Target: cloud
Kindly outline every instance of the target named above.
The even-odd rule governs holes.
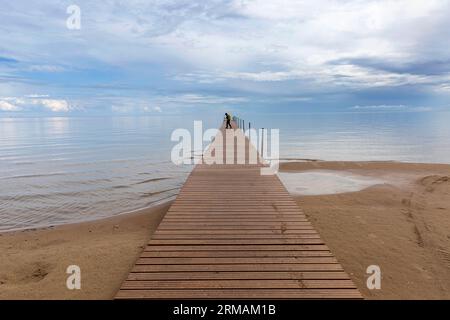
[[[161,113],[167,108],[178,108],[220,105],[231,105],[243,103],[247,102],[247,98],[242,97],[228,96],[210,95],[195,93],[185,93],[187,94],[165,95],[156,95],[144,98],[130,98],[124,97],[118,98],[110,97],[104,100],[103,103],[111,103],[111,111],[115,113],[127,114],[134,113],[147,113],[152,112]]]
[[[50,96],[46,94],[45,94],[30,94],[25,96],[28,98],[46,98]]]
[[[135,108],[131,106],[119,105],[112,105],[111,107],[111,111],[115,113],[130,113],[135,111]]]
[[[142,107],[142,110],[146,112],[153,112],[162,113],[162,111],[161,107],[157,106],[153,107],[146,106]]]
[[[7,101],[4,101],[0,100],[0,110],[3,111],[18,111],[21,109],[18,106],[14,105]]]
[[[297,80],[306,80],[317,84],[333,86],[345,86],[354,88],[369,87],[378,87],[399,86],[411,84],[432,84],[447,79],[447,76],[441,78],[414,74],[389,72],[381,70],[375,70],[361,66],[349,64],[338,64],[340,65],[314,66],[309,66],[298,69],[293,69],[286,71],[273,71],[243,72],[229,72],[225,71],[207,75],[203,74],[192,74],[179,76],[177,80],[186,80],[193,81],[197,76],[204,79],[208,77],[216,79],[216,81],[223,81],[227,79],[232,79],[247,80],[257,82],[277,82]]]
[[[229,104],[245,104],[266,99],[278,107],[278,97],[296,95],[310,97],[312,101],[320,101],[330,92],[343,101],[328,101],[334,105],[411,103],[408,93],[414,92],[425,101],[445,100],[450,95],[450,47],[447,40],[450,27],[450,0],[347,0],[343,1],[329,0],[304,1],[294,0],[157,0],[148,2],[140,0],[98,2],[79,0],[83,20],[81,30],[71,31],[65,27],[65,3],[48,0],[33,3],[11,2],[0,13],[0,42],[5,50],[0,58],[0,78],[6,79],[0,85],[0,94],[22,96],[24,92],[42,92],[44,88],[58,97],[77,96],[87,106],[98,96],[109,97],[103,108],[109,112],[114,105],[116,109],[143,110],[145,106],[194,106]],[[35,103],[44,110],[67,112],[74,108],[65,100],[40,97],[51,101]],[[392,87],[399,88],[393,101],[367,101],[371,90],[379,88],[379,97],[392,91]],[[138,96],[139,104],[133,107],[126,102]],[[40,19],[44,14],[47,19],[44,25]],[[88,18],[95,12],[95,19]]]
[[[404,105],[368,105],[362,106],[356,105],[358,106],[354,106],[350,109],[361,111],[400,111],[421,112],[426,112],[431,111],[434,109],[430,107],[425,107],[421,106],[417,107],[413,107]]]
[[[32,65],[27,69],[31,72],[50,72],[48,73],[57,72],[63,72],[65,69],[63,67],[54,65]]]
[[[53,112],[67,112],[70,110],[70,106],[68,102],[66,100],[58,99],[38,99],[32,101],[36,104],[40,104]]]
[[[32,108],[37,106],[50,111],[55,112],[67,112],[71,110],[71,106],[67,100],[63,99],[54,99],[48,98],[47,99],[48,95],[28,95],[24,97],[8,97],[0,98],[0,111],[30,111]]]
[[[450,83],[443,83],[439,85],[435,88],[435,91],[440,92],[446,93],[450,93]]]
[[[188,93],[190,94],[186,94],[167,96],[158,96],[153,99],[163,104],[186,104],[190,105],[197,104],[225,104],[229,103],[233,104],[236,103],[245,102],[247,98],[241,97],[232,97],[224,96],[208,95],[192,93]]]
[[[359,106],[360,105],[352,107],[352,109],[359,110],[381,110],[379,109],[385,110],[389,109],[390,110],[396,110],[408,108],[404,105],[375,105]]]
[[[140,102],[133,101],[129,100],[131,101],[122,101],[120,105],[112,105],[110,110],[114,113],[127,114],[131,114],[150,113],[154,112],[158,113],[162,113],[162,110],[160,106],[151,107],[147,105],[140,105]]]

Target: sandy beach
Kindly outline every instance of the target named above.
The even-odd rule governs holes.
[[[384,184],[377,184],[359,191],[325,195],[295,196],[296,200],[344,268],[349,273],[364,296],[369,299],[450,299],[450,165],[412,164],[389,162],[332,162],[310,161],[285,163],[281,165],[281,172],[300,172],[321,171],[346,173],[385,180]],[[156,207],[102,220],[35,230],[20,231],[0,234],[0,299],[112,299],[139,254],[169,207],[169,203]],[[367,290],[366,285],[366,267],[374,264],[380,266],[382,273],[382,290]],[[73,264],[80,265],[82,276],[82,290],[68,290],[65,285],[67,277],[66,267]]]
[[[97,221],[66,225],[36,230],[29,230],[6,233],[0,233],[0,299],[109,299],[113,298],[137,258],[170,205],[169,203],[155,207],[141,210],[135,212]],[[66,286],[66,268],[70,265],[78,265],[81,270],[81,290],[68,290]]]
[[[281,171],[298,172],[316,170],[330,170],[384,179],[387,183],[375,185],[360,191],[347,193],[296,197],[298,203],[344,268],[349,273],[364,296],[369,299],[450,299],[450,165],[416,164],[389,162],[317,162],[295,162],[281,164]],[[379,265],[382,273],[381,290],[368,290],[366,286],[366,268],[370,265]]]

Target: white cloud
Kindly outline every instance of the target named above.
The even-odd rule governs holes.
[[[45,98],[49,97],[49,95],[39,94],[29,94],[31,95],[26,95],[26,97],[31,98]]]
[[[245,102],[248,100],[243,97],[233,97],[213,95],[208,95],[193,93],[186,93],[188,94],[170,95],[165,96],[157,95],[146,98],[128,98],[124,97],[120,98],[111,98],[111,111],[115,113],[134,113],[149,112],[162,113],[165,107],[184,107],[212,105],[236,104]]]
[[[1,100],[0,101],[0,110],[3,111],[18,111],[21,109],[18,106],[14,105],[7,101]]]
[[[142,109],[143,111],[148,112],[152,112],[152,111],[154,112],[161,113],[162,111],[161,107],[157,106],[153,107],[153,108],[148,106],[144,106]]]
[[[112,105],[111,107],[111,111],[115,113],[129,113],[134,111],[134,108],[132,106],[120,105]]]
[[[339,86],[357,88],[376,87],[397,86],[409,84],[433,84],[437,82],[445,80],[448,76],[437,76],[433,77],[403,73],[398,73],[379,70],[348,64],[341,64],[341,65],[315,66],[312,65],[286,71],[237,72],[224,71],[213,73],[201,73],[180,75],[175,78],[178,80],[192,82],[197,78],[204,79],[216,79],[215,82],[230,80],[247,80],[257,82],[275,82],[297,80],[304,80],[317,85]]]
[[[449,11],[448,1],[424,0],[344,1],[325,0],[311,1],[287,0],[277,1],[257,0],[253,1],[238,0],[232,1],[230,15],[234,14],[244,19],[219,20],[210,18],[208,28],[204,27],[204,20],[195,20],[183,25],[175,32],[153,40],[154,44],[173,48],[184,55],[180,58],[199,68],[213,70],[209,74],[205,72],[189,72],[175,76],[176,80],[206,84],[221,82],[225,85],[235,79],[259,83],[264,87],[275,81],[307,80],[328,87],[365,88],[423,84],[435,86],[442,80],[438,75],[425,76],[412,72],[386,71],[360,65],[336,65],[331,62],[341,59],[358,58],[378,59],[392,66],[419,63],[435,59],[444,61],[450,57],[450,48],[441,41],[447,37],[445,32],[450,26],[446,17]],[[262,67],[268,63],[278,64],[281,68]]]
[[[430,107],[412,107],[404,105],[371,105],[359,106],[359,105],[351,108],[351,109],[356,110],[364,111],[368,111],[372,110],[373,111],[377,110],[384,111],[403,111],[422,112],[426,112],[434,110]]]
[[[0,110],[5,111],[26,111],[31,107],[40,106],[44,108],[53,112],[67,112],[71,110],[71,107],[68,101],[63,99],[52,99],[48,98],[47,99],[48,95],[28,95],[24,97],[7,97],[0,99]],[[47,98],[41,98],[45,96]]]
[[[408,108],[404,105],[375,105],[359,106],[360,105],[352,107],[352,109],[361,110],[375,110],[380,109],[385,110],[387,109],[392,110],[397,109],[395,110],[402,109]]]
[[[211,95],[207,95],[192,93],[187,94],[167,96],[163,96],[155,97],[155,101],[157,101],[161,103],[172,104],[217,104],[236,103],[245,102],[247,98],[241,97],[228,97]]]
[[[53,112],[67,112],[70,110],[70,106],[68,102],[66,100],[58,99],[36,99],[38,100],[34,100],[35,104],[40,104]]]
[[[33,65],[28,68],[29,71],[46,72],[52,73],[57,72],[63,72],[65,69],[63,67],[54,65]]]
[[[435,87],[435,91],[438,92],[446,93],[450,93],[450,84],[448,83],[442,83],[444,84],[439,84]]]

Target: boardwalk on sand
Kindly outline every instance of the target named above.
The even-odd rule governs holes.
[[[321,298],[348,299],[361,298],[359,291],[289,194],[276,175],[260,175],[261,164],[248,164],[250,145],[245,139],[245,164],[198,164],[191,173],[177,197],[119,290],[115,298],[124,299],[297,299],[303,298],[316,299]],[[218,153],[227,148],[227,139],[216,139],[212,145]],[[241,129],[236,131],[237,135],[243,136]],[[234,160],[239,159],[235,151]]]

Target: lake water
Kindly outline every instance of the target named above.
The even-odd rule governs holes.
[[[54,225],[102,218],[154,205],[174,198],[192,168],[188,165],[176,166],[170,160],[170,152],[175,143],[169,139],[174,128],[184,128],[192,130],[194,119],[203,120],[204,128],[217,128],[221,122],[221,112],[212,115],[190,116],[102,117],[82,118],[0,118],[0,231]],[[328,114],[297,114],[271,115],[243,113],[241,117],[252,120],[252,128],[280,128],[280,153],[282,159],[363,160],[388,160],[416,162],[450,163],[450,113],[423,112],[419,113],[396,113],[360,114],[356,113]]]
[[[289,193],[296,195],[321,195],[342,193],[359,191],[372,186],[386,183],[386,181],[384,180],[346,172],[341,172],[322,170],[309,170],[305,172],[279,172],[278,175],[284,186],[285,186]]]

